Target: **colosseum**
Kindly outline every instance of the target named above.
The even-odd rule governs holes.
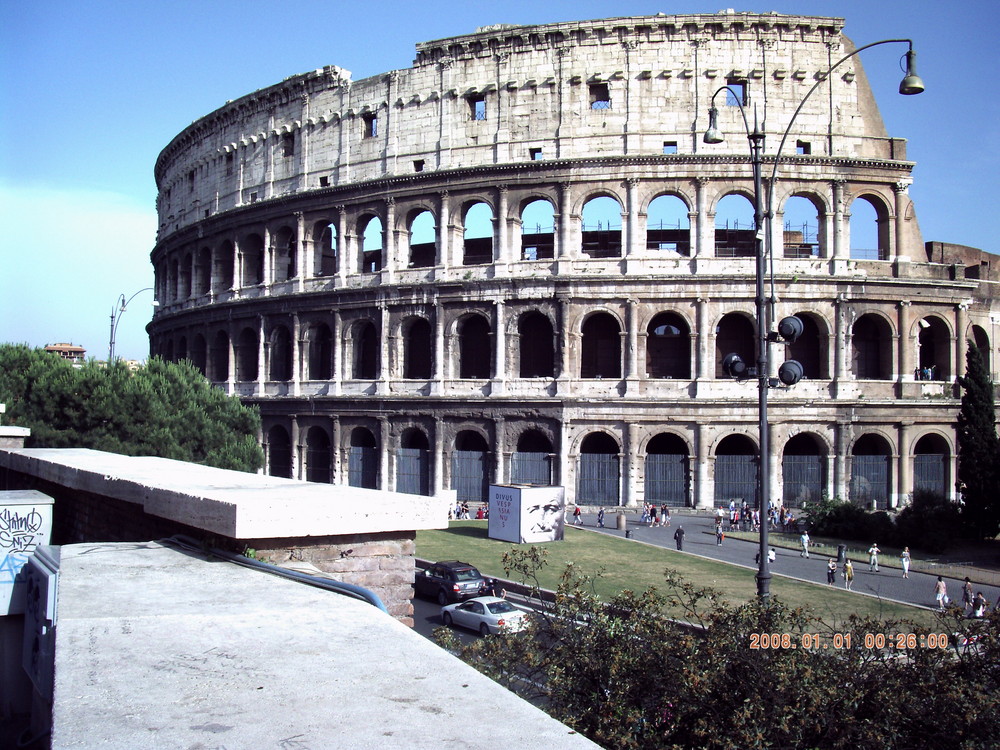
[[[349,71],[330,65],[236,99],[188,126],[167,145],[156,162],[159,227],[152,258],[159,307],[148,329],[153,354],[192,361],[216,385],[260,407],[267,473],[333,483],[481,500],[490,483],[556,484],[578,504],[635,506],[644,502],[702,508],[755,497],[758,459],[758,380],[729,378],[722,360],[732,352],[753,363],[757,344],[756,247],[768,247],[767,308],[775,317],[798,316],[804,333],[792,344],[775,337],[770,362],[799,361],[803,376],[797,384],[767,389],[770,500],[794,507],[826,493],[880,508],[898,507],[920,488],[955,497],[957,388],[969,339],[991,355],[999,309],[994,294],[994,256],[972,248],[922,240],[909,190],[912,170],[904,140],[887,134],[858,55],[830,69],[856,47],[842,33],[844,19],[726,12],[720,14],[633,17],[533,26],[489,26],[464,36],[417,44],[413,66],[352,82]],[[755,183],[748,134],[755,121],[765,135],[762,171],[771,209],[766,224],[755,220]],[[703,140],[714,102],[723,143]]]

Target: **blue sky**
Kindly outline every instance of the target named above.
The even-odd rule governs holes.
[[[730,5],[722,0],[678,2],[564,0],[488,2],[427,0],[418,2],[204,0],[151,4],[134,0],[0,0],[0,325],[0,342],[26,342],[36,347],[61,340],[83,345],[93,357],[106,358],[111,310],[121,293],[128,297],[153,283],[149,255],[155,241],[155,186],[152,167],[159,152],[182,128],[230,100],[293,75],[332,64],[351,70],[354,80],[412,64],[415,43],[473,32],[479,26],[496,23],[527,24],[632,15],[716,12]],[[885,38],[913,37],[927,91],[919,97],[898,97],[900,45],[886,45],[861,54],[890,135],[908,139],[908,157],[917,163],[911,190],[924,238],[965,244],[1000,253],[994,229],[998,215],[986,186],[994,183],[1000,167],[1000,100],[994,91],[1000,52],[995,37],[1000,11],[997,0],[885,2],[857,1],[764,0],[761,4],[732,6],[735,10],[845,17],[845,32],[858,45]],[[117,339],[118,355],[142,359],[149,352],[144,327],[151,317],[152,292],[142,292],[121,317]]]

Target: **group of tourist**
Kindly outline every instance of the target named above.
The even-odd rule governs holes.
[[[671,514],[670,509],[665,503],[658,507],[655,503],[644,503],[640,522],[651,527],[661,526],[665,528],[671,526]]]

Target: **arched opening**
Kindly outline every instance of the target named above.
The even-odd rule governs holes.
[[[192,342],[190,354],[190,359],[192,363],[202,374],[207,376],[208,350],[206,339],[202,334],[196,334]]]
[[[227,382],[229,378],[230,347],[228,335],[223,331],[218,331],[214,337],[210,353],[210,365],[208,377],[212,382]]]
[[[939,318],[935,316],[928,316],[918,322],[918,368],[915,375],[918,380],[927,380],[948,381],[951,377],[950,357],[952,349],[952,342],[947,325]]]
[[[232,289],[234,285],[234,248],[232,242],[226,241],[221,244],[216,250],[213,258],[214,270],[214,290],[216,293],[226,291]]]
[[[581,378],[591,379],[610,378],[621,378],[621,330],[617,320],[609,313],[599,312],[591,315],[584,321],[581,332]]]
[[[275,425],[268,430],[267,437],[267,453],[268,475],[277,477],[292,478],[292,448],[288,432],[281,425]]]
[[[486,501],[488,490],[488,479],[487,464],[489,453],[486,441],[479,433],[466,429],[457,434],[452,455],[452,487],[456,492],[458,501],[481,502]]]
[[[493,243],[494,231],[493,210],[489,205],[483,202],[477,202],[466,207],[464,219],[463,265],[489,264],[493,262]]]
[[[296,276],[296,269],[297,239],[295,231],[287,227],[280,227],[273,237],[273,254],[274,282],[281,282],[286,281]]]
[[[888,212],[882,201],[870,196],[860,196],[851,204],[850,229],[850,254],[852,259],[865,260],[890,260],[889,225],[889,217]]]
[[[378,445],[375,437],[370,430],[362,427],[357,427],[352,430],[350,438],[348,483],[350,486],[374,489],[378,488],[378,472],[379,468]]]
[[[644,470],[644,495],[647,502],[667,505],[675,507],[685,507],[690,505],[690,458],[687,443],[677,435],[666,433],[660,433],[652,438],[647,445]]]
[[[534,261],[554,258],[555,225],[554,208],[548,200],[540,199],[528,203],[521,212],[521,256],[523,260]]]
[[[853,373],[857,380],[890,380],[892,371],[892,359],[891,330],[887,321],[880,316],[872,314],[864,314],[852,325]]]
[[[332,379],[333,363],[333,338],[329,327],[324,323],[314,323],[306,329],[307,365],[306,374],[308,380],[328,380]]]
[[[783,214],[783,254],[785,258],[799,259],[820,258],[825,257],[821,242],[819,231],[821,225],[819,209],[810,198],[802,196],[792,196],[785,203]]]
[[[430,211],[424,210],[415,213],[409,224],[409,247],[408,268],[432,267],[436,262],[436,231],[434,217]]]
[[[757,445],[746,435],[729,435],[720,442],[716,451],[715,464],[715,492],[714,501],[716,506],[728,507],[730,502],[735,500],[738,505],[745,501],[752,507],[757,507],[758,465],[759,465]]]
[[[531,311],[522,315],[518,321],[519,378],[532,378],[536,377],[549,378],[555,377],[554,338],[553,326],[548,317],[538,311]]]
[[[887,509],[890,487],[890,469],[891,447],[883,437],[875,434],[864,434],[856,441],[852,449],[852,463],[850,487],[850,500],[856,504],[869,509]]]
[[[321,222],[314,228],[314,241],[316,249],[313,272],[316,277],[332,276],[338,272],[338,238],[336,225],[331,222]]]
[[[690,256],[690,227],[688,206],[676,195],[662,195],[655,198],[649,205],[647,211],[647,233],[646,246],[647,250],[676,253],[682,256]]]
[[[194,294],[200,295],[209,294],[211,287],[211,272],[212,268],[211,251],[208,247],[203,247],[197,253],[194,269],[194,277],[193,286]]]
[[[492,368],[491,333],[489,321],[478,315],[470,315],[460,321],[458,327],[459,361],[459,378],[464,379],[485,379],[491,377]]]
[[[242,382],[249,382],[256,381],[259,373],[258,368],[259,358],[258,345],[259,345],[257,332],[250,328],[244,328],[238,336],[236,346],[236,380]]]
[[[715,377],[720,378],[729,378],[723,367],[723,361],[728,354],[736,354],[749,366],[754,366],[756,362],[756,329],[750,318],[742,313],[728,313],[720,320],[716,328],[715,367]]]
[[[181,301],[187,300],[191,296],[192,286],[192,278],[193,258],[191,253],[186,253],[181,260],[179,268],[178,287],[177,299]]]
[[[828,335],[825,322],[812,313],[798,312],[794,314],[803,322],[803,332],[798,340],[785,346],[785,359],[793,359],[799,362],[803,368],[803,377],[809,379],[826,379],[830,377],[828,359]]]
[[[680,379],[691,379],[691,343],[690,330],[686,321],[679,314],[667,312],[658,314],[652,319],[647,327],[646,348],[646,375],[651,378]]]
[[[582,253],[592,258],[620,258],[623,245],[622,236],[622,209],[618,201],[610,196],[599,196],[589,200],[584,204],[582,212]]]
[[[269,351],[269,381],[288,381],[292,379],[292,346],[291,337],[287,328],[280,324],[271,332]]]
[[[331,441],[325,429],[314,425],[307,431],[306,446],[307,450],[306,461],[306,480],[310,482],[325,483],[332,483],[332,466]]]
[[[950,451],[948,443],[942,436],[935,434],[929,434],[923,436],[918,440],[914,449],[913,462],[913,492],[930,492],[948,500],[948,471]]]
[[[972,341],[982,356],[986,372],[992,374],[992,363],[993,359],[991,353],[989,336],[983,328],[977,325],[972,325]],[[959,363],[959,368],[964,368],[964,363]],[[996,377],[992,375],[992,380],[996,381]]]
[[[616,440],[608,434],[601,432],[594,432],[586,436],[581,444],[578,462],[577,504],[604,505],[616,506],[620,504],[620,449]]]
[[[164,343],[163,353],[162,356],[165,360],[170,361],[174,361],[174,343],[172,339],[167,339]]]
[[[180,336],[174,353],[175,357],[174,361],[180,362],[188,358],[187,340],[186,336]]]
[[[396,491],[410,494],[429,495],[431,483],[428,439],[422,431],[416,428],[410,428],[404,431],[399,447],[396,452]]]
[[[793,437],[785,444],[782,461],[783,504],[787,507],[802,507],[808,503],[815,503],[821,500],[826,484],[826,466],[825,455],[821,443],[814,435],[803,433]]]
[[[430,379],[433,375],[433,358],[432,335],[430,323],[426,319],[420,318],[412,318],[403,323],[403,378],[408,379]]]
[[[258,234],[252,234],[245,237],[240,243],[241,271],[242,286],[247,287],[262,284],[264,277],[264,245],[263,240]]]
[[[361,273],[375,273],[381,271],[383,266],[384,234],[382,220],[376,216],[370,215],[361,218],[359,225],[359,233],[362,237],[362,250],[359,269]]]
[[[518,438],[516,451],[511,454],[510,481],[514,484],[536,485],[549,486],[553,481],[553,461],[555,457],[553,446],[548,437],[538,430],[531,429],[524,432]]]
[[[376,380],[379,376],[379,342],[377,332],[373,323],[369,321],[361,321],[353,327],[352,368],[353,378],[363,380]]]
[[[756,240],[755,214],[753,205],[749,199],[740,194],[731,194],[723,197],[716,206],[715,227],[715,257],[727,258],[755,257]]]

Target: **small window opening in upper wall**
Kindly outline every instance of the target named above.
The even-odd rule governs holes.
[[[811,143],[806,141],[798,140],[796,142],[796,153],[800,155],[807,155],[811,154]]]
[[[671,154],[677,154],[677,141],[664,141],[663,144],[663,149],[662,153],[666,155]]]
[[[611,100],[608,83],[592,83],[589,87],[591,109],[596,110],[611,109]]]

